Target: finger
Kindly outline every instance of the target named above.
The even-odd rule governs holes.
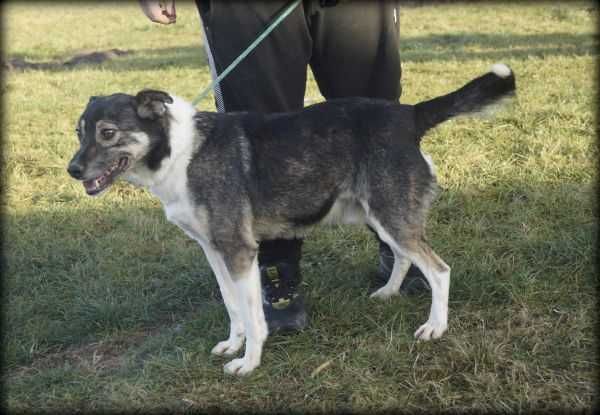
[[[154,0],[139,0],[140,5],[145,15],[152,21],[158,23],[165,24],[169,24],[175,21],[174,15],[169,12],[165,15],[166,8],[161,4],[165,3]],[[174,4],[169,4],[168,7],[174,11]]]

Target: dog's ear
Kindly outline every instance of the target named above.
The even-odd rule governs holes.
[[[163,115],[166,111],[166,103],[173,103],[171,96],[164,92],[155,90],[142,90],[137,94],[135,98],[137,106],[137,113],[139,117],[147,119],[155,119]]]

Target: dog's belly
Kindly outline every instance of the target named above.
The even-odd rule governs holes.
[[[253,225],[253,229],[256,239],[260,241],[278,239],[280,238],[285,239],[303,238],[308,230],[308,227],[301,227],[295,226],[288,222],[276,221],[266,218],[262,218],[260,219],[255,219]]]
[[[340,197],[335,202],[330,210],[320,223],[325,225],[338,224],[364,224],[366,221],[366,213],[364,209],[356,199],[347,197]]]
[[[299,224],[291,221],[276,220],[270,217],[256,218],[253,226],[256,237],[260,240],[265,240],[281,238],[285,239],[302,238],[316,225],[325,225],[346,224],[361,225],[366,223],[366,212],[358,200],[350,197],[339,197],[332,205],[328,212],[319,220],[313,223]]]

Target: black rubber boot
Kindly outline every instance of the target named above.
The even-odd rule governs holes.
[[[411,264],[411,265],[400,288],[400,293],[406,295],[416,295],[430,291],[430,287],[426,279],[420,270],[415,266]],[[379,264],[374,283],[378,288],[386,284],[390,277],[394,262],[394,255],[389,246],[380,240],[379,243]]]
[[[260,244],[259,257],[263,297],[263,308],[268,327],[270,333],[302,330],[308,325],[308,319],[303,296],[299,291],[301,281],[300,262],[302,240],[285,240],[265,241]]]

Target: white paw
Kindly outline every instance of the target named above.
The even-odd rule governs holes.
[[[442,335],[447,329],[447,324],[436,323],[432,323],[428,321],[417,329],[414,335],[418,340],[424,340],[426,341],[432,339],[436,339],[442,336]]]
[[[229,356],[234,354],[238,352],[242,347],[244,338],[237,338],[233,341],[229,339],[224,341],[219,342],[211,351],[212,354],[217,355],[222,355]]]
[[[398,295],[398,291],[387,288],[386,287],[388,286],[384,286],[379,289],[370,295],[370,298],[376,298],[382,300],[386,300],[394,296]]]
[[[224,372],[227,374],[241,376],[246,375],[253,371],[259,364],[255,362],[251,362],[245,358],[239,358],[235,359],[224,365]]]

